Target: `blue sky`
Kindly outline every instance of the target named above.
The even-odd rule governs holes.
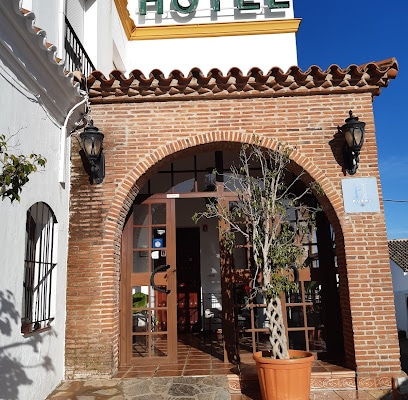
[[[295,18],[302,18],[297,38],[298,62],[303,71],[312,65],[317,65],[324,70],[332,64],[336,64],[343,68],[353,64],[359,65],[372,61],[379,61],[393,57],[397,59],[399,66],[399,71],[396,79],[392,80],[387,88],[383,88],[380,95],[374,98],[374,112],[379,158],[379,166],[384,200],[408,200],[408,49],[408,24],[406,20],[408,13],[408,1],[385,2],[378,0],[345,0],[341,1],[305,0],[294,0]],[[388,239],[408,238],[408,202],[384,202]]]

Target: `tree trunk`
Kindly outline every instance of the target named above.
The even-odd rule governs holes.
[[[280,359],[289,359],[288,347],[283,317],[282,312],[282,307],[280,298],[281,297],[277,296],[274,298],[267,299],[266,315],[269,321],[269,325],[270,335],[269,339],[272,347],[271,350],[273,358]]]

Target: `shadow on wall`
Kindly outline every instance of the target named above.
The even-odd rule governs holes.
[[[30,385],[34,382],[26,376],[25,369],[42,368],[48,371],[53,371],[54,369],[51,358],[47,356],[43,357],[43,361],[36,365],[31,365],[27,367],[21,364],[13,355],[13,348],[18,349],[24,346],[30,346],[35,353],[39,351],[39,346],[42,342],[45,334],[49,335],[51,334],[56,335],[51,330],[40,335],[38,334],[25,338],[20,341],[0,346],[0,396],[2,400],[14,400],[19,398],[19,385]],[[13,293],[9,291],[4,292],[0,290],[0,335],[4,337],[7,336],[12,336],[12,329],[20,329],[21,316],[14,306],[15,300]]]

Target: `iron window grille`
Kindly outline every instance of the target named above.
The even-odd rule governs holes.
[[[53,315],[54,309],[52,301],[55,297],[54,288],[55,273],[56,261],[55,263],[56,247],[56,226],[57,222],[54,213],[48,205],[42,202],[38,202],[31,207],[27,212],[26,229],[26,248],[25,253],[23,306],[21,331],[25,334],[37,331],[48,327],[54,319]]]

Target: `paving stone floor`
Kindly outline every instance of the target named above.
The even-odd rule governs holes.
[[[161,377],[144,379],[142,378],[120,379],[65,382],[46,399],[49,400],[99,400],[106,399],[117,400],[132,399],[155,400],[168,400],[172,399],[187,400],[230,400],[231,398],[228,388],[228,380],[226,376],[206,376],[204,377]]]
[[[244,374],[245,370],[234,365],[226,363],[220,360],[220,350],[217,343],[212,343],[209,350],[196,345],[191,343],[180,343],[179,358],[177,365],[171,366],[154,366],[150,369],[145,366],[120,370],[115,378],[109,379],[96,379],[65,381],[50,394],[46,400],[201,400],[261,400],[257,379],[250,370]],[[408,381],[404,381],[400,390],[358,390],[334,388],[330,390],[324,389],[311,390],[310,400],[401,400],[408,399]],[[408,340],[401,344],[401,359],[404,372],[408,367]],[[241,380],[246,380],[244,384],[236,384]],[[252,380],[247,380],[252,374]]]
[[[219,376],[183,377],[132,378],[128,379],[107,379],[80,381],[67,381],[60,385],[46,400],[102,400],[106,399],[115,400],[261,400],[261,396],[258,390],[239,393],[230,389],[227,375]],[[310,400],[335,400],[348,399],[371,400],[378,399],[385,400],[404,399],[408,397],[393,397],[391,391],[383,390],[356,391],[352,390],[313,390],[310,396]]]

